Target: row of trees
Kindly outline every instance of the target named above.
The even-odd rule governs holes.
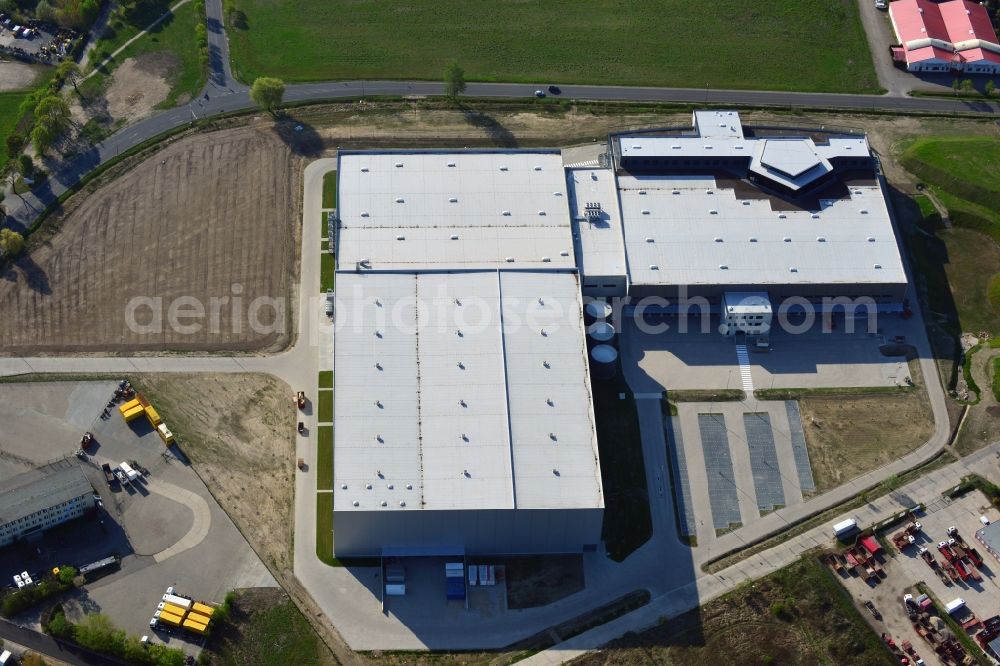
[[[87,614],[79,623],[74,624],[67,619],[61,606],[56,606],[44,626],[47,632],[55,637],[74,641],[80,645],[95,652],[114,656],[139,666],[184,666],[186,657],[183,651],[160,644],[144,644],[138,637],[128,636],[126,632],[116,627],[107,615],[96,613]]]
[[[32,10],[32,4],[27,2],[18,2],[14,0],[0,0],[0,11],[14,15],[20,22],[24,19],[35,18],[62,26],[82,31],[88,29],[100,12],[101,0],[39,0]]]
[[[970,94],[976,91],[972,79],[955,79],[952,83],[952,87],[956,94],[960,93]],[[985,85],[983,93],[988,97],[993,97],[996,93],[996,85],[993,80],[988,80]]]

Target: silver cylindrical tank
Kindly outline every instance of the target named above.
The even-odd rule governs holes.
[[[586,324],[590,324],[596,321],[610,319],[612,312],[612,306],[604,300],[594,300],[587,303],[584,308],[584,319]]]
[[[588,326],[588,336],[594,344],[614,344],[614,340],[616,332],[614,326],[605,321],[598,321]]]
[[[595,379],[604,380],[611,379],[616,375],[618,354],[617,350],[612,346],[604,344],[594,346],[590,353],[591,359],[591,374]]]

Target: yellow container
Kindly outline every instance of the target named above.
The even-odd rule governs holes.
[[[174,442],[174,437],[171,431],[167,427],[166,423],[160,423],[156,428],[158,434],[163,441],[165,445],[169,445]]]
[[[182,619],[187,611],[180,607],[169,603],[165,603],[161,611],[182,617]]]
[[[145,411],[146,415],[152,426],[157,427],[162,421],[159,415],[155,409],[150,405],[145,407]]]
[[[140,405],[139,399],[135,398],[119,406],[119,412],[123,415],[130,410]]]
[[[192,607],[191,611],[210,618],[214,614],[215,610],[214,608],[205,604],[199,602],[195,602]]]
[[[175,626],[181,626],[183,620],[182,617],[168,612],[164,610],[161,613],[158,619],[162,622]]]
[[[123,417],[126,422],[129,422],[137,418],[145,413],[144,408],[140,405],[136,405],[136,406],[124,413]]]
[[[198,622],[188,619],[183,622],[183,628],[187,629],[193,632],[200,634],[206,634],[207,625],[203,623]]]

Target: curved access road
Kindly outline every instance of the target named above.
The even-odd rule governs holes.
[[[152,138],[200,119],[252,108],[248,87],[235,81],[229,67],[228,43],[219,18],[214,16],[216,4],[221,18],[220,0],[211,0],[207,4],[211,71],[208,84],[202,94],[184,106],[164,111],[123,129],[85,152],[74,157],[53,173],[41,188],[21,198],[8,198],[9,227],[20,228],[28,226],[42,210],[93,170],[124,152]],[[982,99],[955,99],[819,93],[577,85],[562,86],[560,97],[581,100],[646,102],[673,102],[697,104],[822,108],[864,111],[1000,114],[1000,104]],[[293,102],[353,99],[375,96],[398,97],[443,95],[443,83],[422,81],[340,81],[288,85],[284,100]],[[531,97],[536,89],[546,88],[541,84],[495,83],[469,83],[466,92],[469,97],[507,99]]]

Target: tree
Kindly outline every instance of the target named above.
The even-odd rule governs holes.
[[[984,90],[987,97],[994,97],[996,89],[996,85],[992,79],[986,82]]]
[[[89,613],[74,627],[74,635],[78,643],[90,649],[112,655],[120,655],[124,652],[125,632],[115,627],[110,620],[108,616],[100,613]]]
[[[32,131],[31,137],[37,153],[42,156],[68,126],[70,117],[69,107],[63,98],[57,95],[48,95],[40,100],[34,110],[35,127]]]
[[[57,136],[50,125],[46,123],[38,123],[33,129],[31,133],[32,142],[36,151],[40,155],[44,155],[54,142]]]
[[[53,614],[45,628],[50,635],[59,638],[71,638],[73,634],[73,625],[67,619],[61,610]]]
[[[974,89],[974,85],[971,79],[965,79],[961,81],[961,88],[964,93],[971,93]]]
[[[13,257],[19,255],[23,249],[24,243],[23,237],[20,233],[8,228],[0,229],[0,249],[2,249],[5,255]]]
[[[7,157],[13,159],[20,153],[24,146],[25,139],[21,134],[14,133],[7,136],[5,140],[5,145]]]
[[[953,90],[957,96],[959,92],[962,85],[961,84],[960,80],[956,78],[956,79],[953,80],[952,85]]]
[[[77,86],[78,78],[80,74],[80,69],[77,63],[70,58],[61,62],[56,69],[56,76],[64,81],[68,80],[73,86],[75,92],[79,95],[79,90]]]
[[[31,158],[28,155],[22,154],[18,157],[17,166],[18,172],[25,178],[31,178],[35,170],[34,164]]]
[[[444,79],[446,96],[453,99],[466,90],[466,83],[464,75],[464,70],[459,66],[457,62],[452,62],[445,71]]]
[[[250,92],[250,97],[257,105],[266,110],[273,113],[274,108],[281,104],[285,89],[285,83],[279,79],[272,77],[258,77],[252,85]]]

